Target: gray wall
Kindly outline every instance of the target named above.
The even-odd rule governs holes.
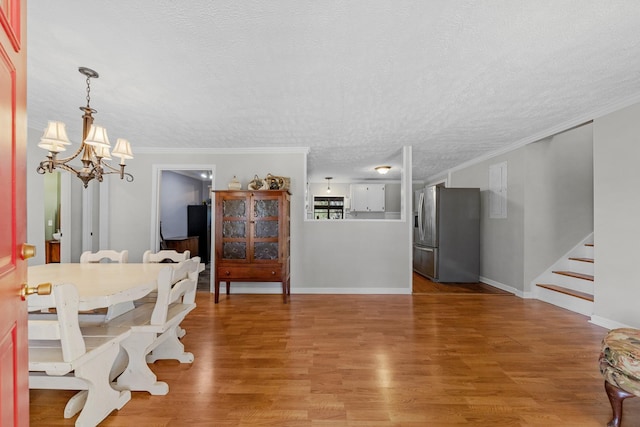
[[[50,240],[59,227],[60,175],[59,173],[43,174],[44,186],[44,208],[45,212],[44,219],[45,239]]]
[[[212,150],[195,150],[192,154],[181,148],[181,151],[156,153],[144,151],[129,162],[135,181],[131,183],[114,183],[110,186],[111,194],[110,225],[112,245],[126,245],[129,249],[130,262],[139,262],[143,252],[151,246],[151,228],[153,167],[176,165],[201,165],[203,169],[214,170],[215,189],[227,189],[228,182],[236,175],[241,182],[243,190],[256,173],[263,177],[270,173],[291,177],[292,187],[292,212],[301,212],[297,215],[292,214],[291,232],[292,236],[292,253],[298,243],[294,236],[301,234],[302,215],[304,191],[305,157],[301,150],[284,153],[269,153],[267,149],[261,152],[217,153]],[[292,265],[292,277],[295,270]]]
[[[327,292],[344,293],[389,293],[395,289],[399,293],[411,293],[411,262],[410,245],[411,239],[406,221],[373,221],[369,220],[323,221],[310,220],[305,222],[304,242],[302,246],[301,260],[304,266],[305,280],[295,289],[300,292],[317,293]]]
[[[36,256],[28,260],[29,265],[45,264],[45,240],[46,236],[44,195],[45,191],[45,176],[35,172],[39,163],[45,158],[47,153],[37,146],[43,130],[36,130],[28,128],[27,157],[27,242],[36,246]],[[68,196],[70,200],[70,210],[69,214],[71,223],[63,231],[63,236],[61,240],[61,251],[63,245],[71,246],[71,260],[78,263],[82,248],[82,193],[83,189],[81,181],[73,176],[71,180],[71,190]],[[64,215],[61,210],[60,215]]]
[[[523,292],[524,256],[524,181],[525,177],[524,168],[524,149],[519,149],[452,173],[448,187],[465,187],[480,188],[481,193],[480,268],[480,275],[483,281],[494,282],[508,288],[512,288],[519,292]],[[507,192],[508,196],[507,211],[507,219],[489,219],[488,190],[489,166],[500,162],[507,162],[508,173]]]
[[[401,196],[409,197],[402,207],[406,220],[386,221],[373,220],[323,221],[309,220],[305,222],[300,258],[305,277],[296,288],[297,292],[316,293],[330,292],[337,293],[411,293],[412,283],[412,250],[411,179],[411,149],[407,146],[403,151],[404,174],[405,178],[401,184]]]
[[[481,276],[483,280],[514,290],[519,296],[530,296],[532,291],[530,282],[585,237],[593,231],[593,149],[592,124],[587,124],[451,173],[450,187],[479,187],[481,191],[482,216],[481,221]],[[504,161],[508,164],[508,180],[507,185],[508,203],[506,219],[490,219],[488,212],[488,184],[489,166]]]
[[[640,104],[636,104],[594,121],[594,194],[595,274],[594,317],[599,324],[604,319],[635,327],[640,327],[640,312],[638,305],[640,298],[640,286],[638,286],[638,259],[640,236],[640,198],[639,194],[640,174],[638,163],[640,156]]]
[[[525,291],[533,291],[529,285],[541,272],[545,270],[593,231],[593,124],[587,124],[524,147],[526,156],[526,178],[524,248],[524,281]]]
[[[359,293],[411,293],[411,223],[407,221],[350,221],[348,227],[323,222],[305,221],[306,150],[292,149],[287,152],[265,149],[259,152],[239,151],[235,152],[208,150],[195,150],[191,153],[181,150],[154,152],[147,150],[136,150],[134,159],[128,162],[127,170],[136,178],[131,184],[110,177],[108,204],[101,209],[108,209],[109,239],[111,247],[129,249],[129,262],[141,262],[142,253],[151,245],[152,179],[154,166],[175,165],[202,165],[202,169],[215,170],[215,189],[225,189],[235,174],[241,182],[244,189],[256,173],[262,178],[269,173],[291,177],[291,285],[293,293],[320,293],[324,292]],[[36,239],[40,233],[44,243],[42,192],[41,177],[32,172],[28,184],[29,209],[33,211],[38,226],[31,227],[32,216],[28,217],[29,231]],[[404,155],[408,158],[407,175],[411,175],[410,148]],[[36,164],[41,156],[37,151],[27,161]],[[73,224],[73,232],[79,234],[80,222]],[[84,191],[74,186],[74,197]],[[402,191],[410,195],[410,183],[408,187]],[[32,261],[32,264],[43,263],[43,259]],[[261,285],[249,284],[259,291]],[[279,287],[268,288],[277,292]]]
[[[188,221],[187,206],[202,203],[203,199],[208,199],[208,195],[203,196],[202,189],[202,183],[200,180],[186,176],[182,174],[170,171],[163,171],[161,178],[159,207],[160,205],[159,217],[162,224],[162,230],[164,238],[188,236]]]

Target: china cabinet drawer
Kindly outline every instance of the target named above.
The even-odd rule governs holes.
[[[246,280],[247,281],[280,281],[282,270],[280,266],[258,267],[253,266],[227,267],[222,266],[217,268],[217,274],[221,281],[229,280],[240,281]]]

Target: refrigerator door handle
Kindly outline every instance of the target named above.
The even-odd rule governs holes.
[[[420,240],[423,241],[425,237],[424,222],[424,193],[420,191],[420,195],[418,205],[418,225],[419,231],[418,229]]]
[[[420,251],[429,252],[434,252],[434,249],[432,248],[424,247],[420,247],[416,246],[415,249]]]

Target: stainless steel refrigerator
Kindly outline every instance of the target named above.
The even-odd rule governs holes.
[[[478,188],[447,188],[439,186],[428,186],[415,194],[414,242],[413,247],[413,265],[414,271],[434,281],[441,282],[474,283],[479,281],[479,244],[480,222],[480,193]]]

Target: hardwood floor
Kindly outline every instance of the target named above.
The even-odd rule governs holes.
[[[186,349],[196,355],[193,365],[164,360],[150,365],[160,380],[168,382],[170,390],[167,396],[152,396],[143,392],[133,392],[132,400],[119,411],[114,411],[100,426],[302,426],[364,426],[371,427],[404,426],[524,426],[603,427],[611,417],[610,408],[598,369],[598,354],[605,329],[588,323],[588,318],[536,300],[526,300],[510,295],[465,294],[391,295],[292,295],[289,304],[283,304],[280,295],[222,295],[218,305],[213,304],[213,294],[198,292],[196,309],[183,324],[188,333],[183,339]],[[63,407],[73,391],[31,390],[31,426],[72,426],[75,419],[62,419]],[[640,425],[640,399],[628,399],[625,403],[623,426]]]
[[[414,272],[413,275],[413,294],[470,294],[483,294],[506,295],[512,295],[512,294],[481,282],[475,283],[438,283],[433,281]]]

